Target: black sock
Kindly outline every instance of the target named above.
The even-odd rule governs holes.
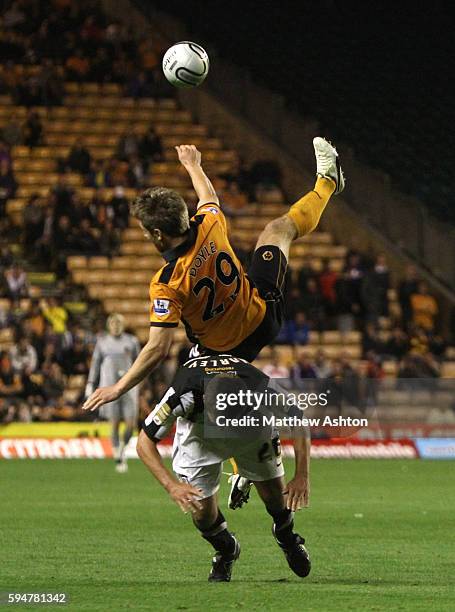
[[[275,534],[277,538],[280,542],[285,544],[293,540],[294,517],[294,513],[286,508],[278,511],[274,511],[267,508],[268,513],[272,516],[274,522],[275,528]]]
[[[222,513],[219,510],[217,520],[207,529],[202,530],[200,529],[202,537],[208,541],[215,549],[215,550],[223,555],[229,555],[233,553],[235,549],[235,539],[232,534],[228,530],[226,521]]]

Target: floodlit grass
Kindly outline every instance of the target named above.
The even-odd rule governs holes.
[[[210,546],[197,534],[189,519],[175,506],[138,461],[130,461],[130,471],[124,475],[115,474],[111,461],[69,460],[3,460],[0,466],[1,497],[0,510],[1,539],[0,590],[68,592],[70,603],[64,610],[230,610],[379,610],[455,610],[453,571],[455,560],[453,537],[455,497],[455,470],[452,462],[382,460],[315,460],[312,464],[311,507],[296,514],[297,529],[306,538],[314,567],[309,577],[301,580],[290,571],[270,532],[270,520],[254,491],[248,506],[234,512],[226,509],[227,485],[222,486],[221,505],[230,526],[242,543],[242,553],[229,584],[207,584],[212,552]],[[37,606],[12,606],[12,609],[31,609]],[[61,609],[55,605],[37,609]]]

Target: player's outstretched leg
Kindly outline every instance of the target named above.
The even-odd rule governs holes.
[[[310,573],[311,565],[309,554],[304,545],[305,541],[299,534],[294,532],[294,513],[286,508],[283,493],[285,489],[284,479],[281,477],[266,481],[255,482],[256,488],[265,505],[267,511],[273,518],[272,532],[278,545],[283,551],[289,566],[294,573],[300,577],[305,577]]]
[[[345,180],[340,165],[337,151],[329,142],[320,137],[316,137],[313,141],[316,159],[316,173],[317,177],[314,189],[298,200],[290,209],[288,213],[268,223],[259,237],[256,248],[273,245],[279,247],[283,254],[288,258],[290,245],[292,241],[313,231],[317,226],[324,210],[331,197],[342,192],[345,185]]]
[[[227,523],[217,504],[217,499],[215,495],[202,500],[202,510],[193,513],[193,521],[196,527],[200,532],[203,538],[209,542],[215,550],[215,554],[212,560],[212,567],[208,579],[211,582],[230,582],[232,571],[235,561],[239,558],[240,552],[240,545],[238,541],[234,536],[227,528]]]

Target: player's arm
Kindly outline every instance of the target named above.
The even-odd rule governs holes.
[[[202,493],[200,490],[187,483],[178,481],[166,467],[163,462],[160,454],[157,449],[157,445],[156,440],[149,438],[143,429],[139,435],[137,445],[137,451],[140,458],[147,468],[169,494],[173,500],[181,509],[184,512],[199,510],[203,507],[199,500]]]
[[[309,427],[305,426],[300,428],[295,427],[291,429],[291,436],[293,440],[295,463],[294,477],[288,482],[284,492],[287,497],[286,504],[288,509],[295,511],[309,505],[310,480],[310,460],[311,436]],[[285,402],[281,407],[281,411],[288,416],[294,416],[301,419],[305,414],[294,404]],[[277,380],[269,379],[268,384],[268,388],[271,392],[280,393],[282,397],[287,397],[287,391]]]
[[[208,203],[213,203],[219,205],[219,199],[213,186],[210,180],[205,173],[201,165],[201,154],[194,145],[181,145],[176,147],[179,160],[187,171],[190,177],[199,200],[197,207],[198,208]]]
[[[141,382],[160,362],[164,360],[168,353],[170,348],[173,336],[173,328],[165,327],[151,326],[150,329],[149,339],[128,371],[118,382],[111,386],[99,388],[87,399],[83,406],[83,410],[94,410],[100,407],[104,404],[114,401]]]
[[[294,439],[295,468],[294,477],[288,483],[285,490],[285,494],[287,494],[287,508],[293,511],[298,510],[309,505],[310,480],[310,457],[311,439],[308,431],[305,431],[304,435],[297,435]]]

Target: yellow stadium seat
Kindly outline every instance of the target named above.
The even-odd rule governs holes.
[[[87,268],[88,264],[88,261],[86,257],[82,256],[71,256],[67,258],[67,265],[68,269],[72,271],[78,269],[83,269]]]
[[[94,257],[90,257],[88,261],[88,265],[90,269],[105,269],[109,268],[109,261],[108,257],[98,256],[92,256]]]

